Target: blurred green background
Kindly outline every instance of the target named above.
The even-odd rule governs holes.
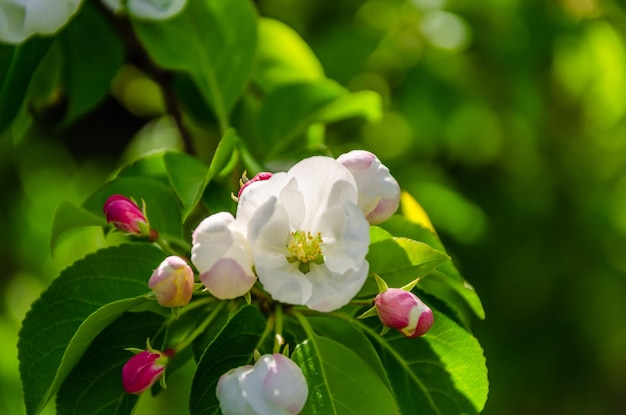
[[[301,34],[321,60],[327,75],[353,90],[370,89],[381,93],[386,111],[381,121],[372,124],[356,120],[332,125],[327,142],[336,154],[355,147],[373,150],[409,192],[423,205],[465,277],[474,285],[483,301],[488,319],[474,322],[473,329],[484,348],[490,373],[490,395],[484,414],[589,414],[618,415],[626,412],[626,8],[623,1],[577,0],[485,0],[478,2],[455,0],[345,0],[337,3],[312,0],[261,0],[256,2],[260,14],[282,20]],[[154,125],[132,138],[148,120],[151,112],[130,114],[121,103],[124,95],[143,86],[126,82],[98,108],[71,126],[55,125],[54,116],[19,142],[0,136],[0,181],[2,185],[0,256],[0,414],[23,414],[17,366],[17,330],[32,301],[66,265],[105,244],[100,230],[85,228],[62,239],[51,256],[50,233],[53,214],[62,201],[79,204],[123,163],[146,150],[172,145],[166,127],[154,132]]]

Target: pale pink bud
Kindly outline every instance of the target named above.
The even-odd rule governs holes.
[[[412,338],[422,336],[432,327],[434,321],[432,310],[426,305],[413,293],[397,288],[390,288],[375,297],[374,304],[380,319],[384,325],[399,330],[404,336]]]
[[[308,387],[301,369],[291,360],[287,357],[277,353],[272,355],[265,355],[260,357],[253,367],[249,366],[244,366],[228,372],[220,378],[216,391],[222,413],[226,415],[240,415],[244,414],[263,415],[274,415],[278,414],[289,415],[300,414],[306,402],[308,394]]]
[[[124,388],[128,393],[135,394],[141,393],[149,388],[161,378],[169,360],[174,354],[173,350],[169,349],[163,352],[152,350],[145,350],[140,352],[127,361],[122,370],[122,381]]]
[[[103,209],[105,215],[108,223],[112,223],[118,229],[131,234],[146,236],[153,240],[158,239],[158,234],[155,230],[151,230],[144,213],[132,200],[124,196],[115,194],[109,197],[105,203]]]
[[[244,189],[253,183],[260,181],[268,180],[268,179],[272,177],[272,173],[268,172],[261,172],[256,175],[251,179],[245,182],[241,187],[238,193],[237,197],[240,197]]]
[[[151,276],[148,285],[152,289],[159,304],[168,307],[179,307],[188,304],[192,296],[194,284],[194,273],[183,258],[175,256],[165,258]]]
[[[400,188],[394,177],[390,174],[389,170],[373,153],[362,150],[354,150],[338,156],[337,161],[346,167],[352,174],[356,182],[358,191],[358,206],[364,213],[367,219],[370,224],[377,224],[383,222],[394,214],[398,209],[400,198]]]
[[[242,296],[250,290],[256,281],[256,277],[252,269],[253,263],[252,253],[247,241],[231,213],[221,212],[210,216],[202,221],[195,230],[192,237],[193,246],[191,260],[200,273],[200,279],[210,293],[220,299],[230,299]]]

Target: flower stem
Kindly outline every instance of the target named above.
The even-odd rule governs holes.
[[[201,334],[205,331],[208,326],[215,318],[228,301],[221,301],[215,305],[215,307],[209,315],[187,338],[177,345],[174,348],[177,353],[186,348],[190,344]]]
[[[282,304],[277,303],[275,310],[275,337],[273,353],[279,353],[281,347],[284,343],[284,340],[282,336],[283,326],[283,313]]]
[[[373,297],[372,299],[362,300],[352,300],[351,299],[350,304],[357,305],[366,305],[371,306],[373,303]]]

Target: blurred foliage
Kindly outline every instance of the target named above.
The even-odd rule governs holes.
[[[385,111],[380,119],[340,121],[327,130],[327,142],[336,154],[354,148],[366,148],[379,155],[405,189],[421,202],[464,275],[472,282],[483,300],[487,319],[472,326],[487,353],[491,390],[485,414],[621,414],[626,406],[626,117],[626,9],[624,1],[580,0],[486,0],[478,3],[455,0],[348,0],[340,2],[320,2],[313,0],[258,0],[258,14],[278,19],[300,34],[320,60],[325,74],[353,92],[371,89],[382,95]],[[17,123],[0,138],[0,180],[4,190],[0,214],[4,238],[0,239],[0,335],[0,414],[23,414],[15,345],[20,322],[33,300],[67,264],[108,243],[99,228],[75,230],[70,238],[62,238],[51,255],[50,236],[53,213],[64,200],[79,205],[121,166],[152,150],[181,147],[180,138],[170,117],[158,118],[166,111],[159,87],[130,63],[120,67],[106,99],[93,109],[93,102],[71,111],[76,121],[62,123],[63,93],[54,91],[28,111],[37,115],[35,124]],[[267,25],[258,36],[279,36],[290,28]],[[144,408],[168,407],[142,396]],[[67,41],[86,47],[68,31]],[[64,73],[73,82],[82,82],[80,76]],[[318,72],[302,75],[314,80]]]

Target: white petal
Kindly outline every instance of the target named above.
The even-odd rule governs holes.
[[[331,272],[326,266],[311,267],[311,271],[307,275],[313,286],[312,294],[306,305],[311,309],[323,312],[327,312],[335,310],[347,304],[357,294],[364,284],[368,274],[369,268],[368,262],[364,261],[363,266],[356,271],[350,270],[341,276]]]
[[[191,261],[201,273],[208,271],[219,258],[223,257],[230,248],[235,242],[236,225],[234,217],[230,213],[224,212],[220,212],[206,218],[201,222],[193,233],[192,238],[192,254]]]
[[[268,372],[263,384],[263,391],[266,398],[280,408],[286,409],[289,414],[299,414],[304,406],[308,395],[308,389],[307,384],[301,369],[291,359],[279,354],[273,354],[275,370]]]
[[[134,16],[147,19],[158,20],[163,20],[174,16],[180,12],[184,8],[187,3],[187,0],[129,0],[128,3],[129,13]]]
[[[250,290],[256,281],[256,277],[251,272],[249,267],[245,268],[233,258],[220,258],[207,272],[200,274],[200,279],[209,292],[218,299],[232,299],[242,296]]]
[[[300,161],[289,170],[288,175],[297,179],[299,190],[302,194],[307,212],[302,227],[305,228],[317,222],[319,215],[329,207],[345,201],[357,202],[357,196],[356,183],[351,173],[343,166],[335,160],[329,157],[315,156]]]
[[[285,173],[276,173],[270,179],[262,181],[258,181],[251,184],[242,192],[239,198],[236,215],[238,223],[240,224],[245,235],[247,235],[248,229],[248,223],[257,210],[266,203],[269,199],[273,197],[277,198],[280,193],[290,180]]]
[[[55,0],[53,5],[49,0],[31,0],[27,2],[24,23],[24,27],[26,31],[31,33],[52,34],[58,30],[77,12],[82,0],[62,0],[64,1]]]
[[[253,366],[247,365],[231,370],[220,377],[216,389],[216,395],[220,403],[220,408],[223,415],[256,415],[244,397],[243,392],[240,386],[240,378],[245,379],[246,375],[253,370]]]
[[[325,263],[332,272],[342,274],[351,269],[355,271],[361,267],[369,248],[369,224],[358,207],[350,202],[342,206],[337,206],[323,213],[320,219],[319,228],[324,240],[322,247]]]

